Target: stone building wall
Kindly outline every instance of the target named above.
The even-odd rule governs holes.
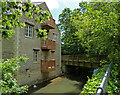
[[[17,53],[18,51],[18,56],[24,56],[28,58],[29,58],[27,62],[28,63],[21,63],[21,68],[17,74],[17,76],[16,77],[21,85],[28,84],[28,85],[32,85],[42,81],[45,80],[52,78],[60,74],[61,72],[61,60],[60,56],[61,58],[60,43],[60,33],[57,28],[57,26],[55,26],[55,29],[50,29],[50,30],[48,34],[48,38],[52,40],[53,40],[53,33],[54,33],[59,37],[56,40],[56,48],[54,52],[50,51],[52,50],[47,51],[43,51],[41,48],[41,40],[37,38],[36,39],[36,34],[37,35],[35,31],[34,32],[34,36],[32,38],[26,37],[25,36],[25,28],[19,28],[19,33],[18,33],[19,35],[17,39],[18,44],[18,48]],[[47,72],[41,72],[41,60],[45,60],[45,56],[47,60],[55,59],[56,61],[56,69],[55,71]],[[34,19],[30,19],[24,16],[19,20],[23,23],[27,23],[26,22],[34,26],[34,28],[41,28],[41,25],[39,23],[35,23]],[[34,49],[38,49],[38,61],[36,62],[33,61],[33,57]],[[49,9],[47,8],[45,3],[42,4],[42,9]]]
[[[60,37],[60,33],[56,25],[55,24],[55,29],[50,29],[49,33],[48,34],[48,38],[52,40],[53,40],[53,35],[55,34],[57,35],[56,40],[56,47],[55,51],[50,51],[52,50],[47,51],[43,51],[41,48],[41,40],[37,38],[36,39],[37,34],[34,30],[33,35],[33,37],[26,37],[25,34],[25,28],[23,28],[17,27],[15,30],[15,35],[11,38],[9,40],[5,39],[2,40],[2,45],[0,44],[0,51],[2,46],[2,58],[6,59],[9,58],[18,57],[23,56],[28,58],[28,61],[25,63],[20,63],[21,67],[18,72],[17,71],[16,77],[19,83],[22,85],[26,84],[31,85],[41,82],[41,81],[49,79],[54,77],[60,74],[61,72],[61,54]],[[47,59],[48,60],[55,59],[56,61],[56,67],[55,71],[47,72],[41,72],[41,60],[45,60],[45,56]],[[22,16],[20,19],[21,24],[22,23],[26,23],[33,26],[35,30],[36,27],[37,28],[41,29],[41,24],[37,23],[35,23],[34,19],[28,18],[26,16]],[[40,4],[43,10],[48,10],[48,8],[45,3]],[[38,57],[36,62],[34,62],[34,51],[36,51],[37,49],[37,55]]]
[[[17,53],[16,46],[16,30],[15,28],[15,32],[14,36],[8,39],[6,39],[2,38],[2,58],[6,60],[7,59],[13,58],[17,56],[16,51]]]

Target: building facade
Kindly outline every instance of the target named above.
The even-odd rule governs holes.
[[[20,18],[20,22],[25,23],[25,27],[23,28],[18,27],[14,30],[16,31],[14,36],[8,40],[6,39],[2,39],[2,58],[5,59],[23,56],[27,57],[28,59],[27,63],[20,63],[21,67],[16,75],[16,77],[19,83],[22,85],[26,84],[31,85],[41,82],[41,81],[49,79],[54,77],[60,75],[61,71],[61,50],[60,37],[60,33],[55,23],[55,21],[51,15],[49,21],[46,21],[41,24],[35,22],[34,18],[32,19],[25,16],[23,16]],[[41,40],[37,38],[36,39],[37,34],[34,30],[34,28],[45,29],[47,30],[47,36],[46,40]],[[41,2],[38,6],[44,11],[45,10],[49,10],[45,2]]]

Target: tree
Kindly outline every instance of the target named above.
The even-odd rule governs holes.
[[[41,9],[37,6],[33,4],[30,2],[2,2],[2,22],[1,20],[2,24],[1,31],[2,37],[7,38],[12,36],[15,32],[14,33],[14,28],[16,28],[18,26],[22,28],[26,25],[25,24],[20,22],[19,20],[22,15],[24,15],[30,18],[33,18],[33,16],[37,16],[35,18],[36,23],[41,23],[46,20],[48,20],[50,15],[48,11],[42,11],[42,9]],[[36,31],[38,35],[36,36],[39,38],[44,38],[46,36],[46,32],[44,30],[40,29],[35,29],[35,31]],[[7,0],[3,0],[5,1]]]
[[[30,18],[34,18],[32,17],[35,16],[37,17],[35,19],[36,23],[41,23],[49,19],[50,13],[47,11],[42,11],[39,7],[35,5],[30,2],[14,2],[16,1],[9,2],[6,0],[2,0],[4,1],[0,3],[0,5],[2,9],[0,12],[2,15],[2,19],[0,19],[0,23],[2,23],[0,27],[0,37],[8,39],[13,36],[15,32],[14,33],[14,28],[19,27],[23,28],[25,25],[25,24],[20,22],[19,20],[22,15],[24,15]],[[0,81],[1,92],[4,94],[19,94],[27,91],[28,86],[24,86],[20,87],[16,80],[14,76],[15,76],[16,73],[20,66],[19,65],[20,62],[25,62],[26,58],[22,57],[18,58],[16,58],[10,59],[6,61],[2,60],[1,62],[0,60],[0,70],[2,70],[2,79]],[[46,34],[46,30],[39,29],[35,29],[35,30],[37,33],[37,37],[41,39],[45,38]]]
[[[120,10],[119,5],[120,7],[120,2],[96,2],[92,3],[85,3],[84,6],[86,9],[84,13],[80,15],[78,15],[72,19],[71,19],[73,27],[77,27],[78,31],[77,30],[76,34],[79,35],[79,39],[81,40],[82,47],[83,46],[88,54],[104,54],[108,56],[110,64],[111,63],[113,63],[111,76],[110,80],[111,90],[112,93],[116,93],[118,94],[120,90],[120,74],[119,76],[120,70],[119,71],[120,65],[120,15]]]
[[[71,21],[70,20],[72,16],[73,14],[74,16],[74,14],[79,12],[79,9],[77,9],[73,11],[68,8],[65,8],[59,16],[59,20],[60,24],[59,22],[58,27],[62,33],[62,37],[61,40],[62,44],[61,42],[61,48],[62,54],[79,54],[84,53],[84,50],[81,45],[79,39],[77,35],[75,35],[75,33],[77,30],[77,28],[73,27]]]

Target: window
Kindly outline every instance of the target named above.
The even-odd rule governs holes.
[[[33,25],[27,24],[26,22],[25,27],[25,36],[28,37],[33,37]]]
[[[36,62],[38,61],[38,51],[34,51],[33,57],[33,61]]]
[[[57,34],[53,33],[53,40],[57,41]]]

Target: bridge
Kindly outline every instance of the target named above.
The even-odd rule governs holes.
[[[62,63],[62,64],[76,66],[80,66],[84,67],[95,68],[100,67],[100,60],[107,60],[108,62],[107,56],[105,55],[62,55],[61,59]]]

